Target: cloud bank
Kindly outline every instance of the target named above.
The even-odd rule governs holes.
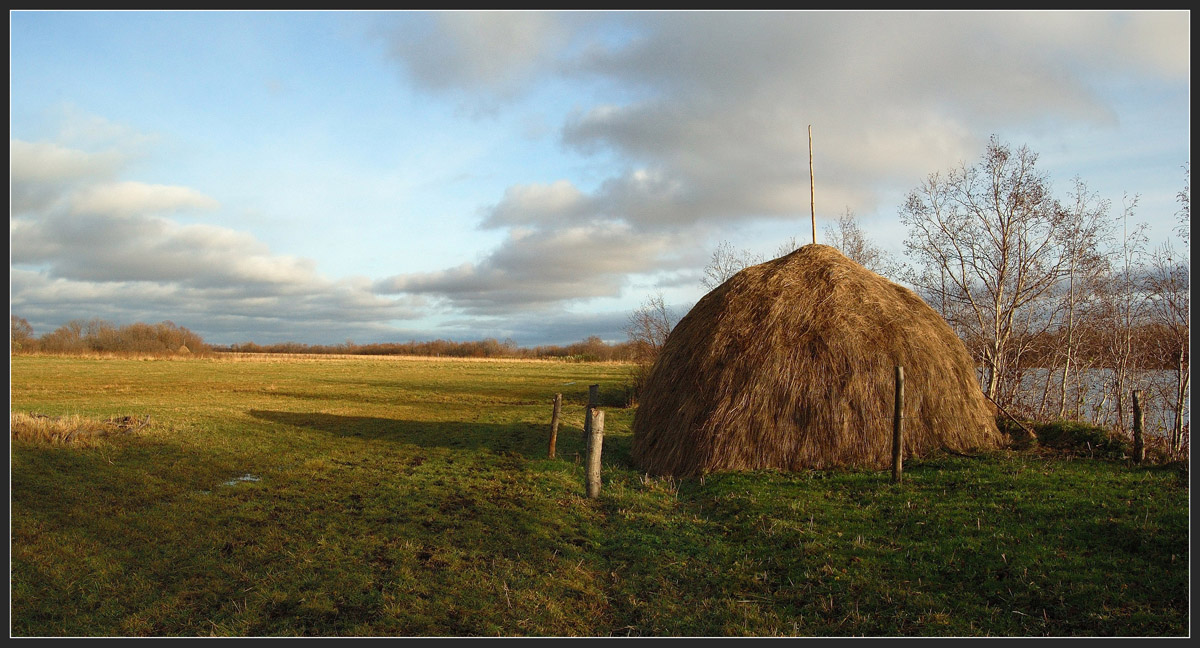
[[[509,238],[477,263],[378,281],[378,292],[433,295],[469,312],[494,313],[619,292],[627,275],[676,268],[680,246],[712,246],[711,235],[745,225],[807,216],[810,208],[808,127],[815,124],[818,217],[835,218],[848,207],[861,212],[880,208],[879,187],[912,187],[929,173],[976,157],[990,134],[1030,123],[1115,125],[1115,114],[1099,93],[1096,80],[1110,74],[1177,80],[1188,78],[1190,47],[1185,15],[1174,13],[682,12],[626,14],[436,14],[394,37],[390,52],[410,82],[431,94],[510,103],[552,81],[588,88],[559,126],[559,146],[583,158],[612,157],[612,171],[591,189],[567,179],[512,185],[481,216],[482,229],[509,229]]]
[[[10,151],[13,204],[10,221],[11,266],[10,308],[35,324],[61,323],[63,313],[75,313],[74,317],[103,317],[119,322],[171,320],[205,334],[229,339],[298,340],[329,337],[330,331],[369,334],[390,330],[389,321],[413,317],[412,299],[391,300],[373,294],[366,279],[327,280],[316,272],[313,260],[275,254],[249,233],[206,224],[184,224],[177,217],[219,209],[218,201],[189,187],[156,185],[120,179],[124,156],[117,151],[87,152],[52,143],[11,140]]]

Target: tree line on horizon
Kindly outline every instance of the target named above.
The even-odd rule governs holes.
[[[140,322],[119,326],[99,318],[72,320],[50,332],[37,337],[26,319],[10,313],[10,352],[16,354],[38,353],[64,355],[77,355],[98,353],[154,355],[209,354],[213,349],[197,334],[170,321],[151,324]]]
[[[10,352],[17,354],[44,354],[67,355],[104,354],[175,355],[181,353],[205,355],[229,353],[348,355],[392,355],[467,358],[559,359],[582,361],[630,361],[635,357],[634,342],[607,343],[598,336],[590,336],[578,342],[561,345],[520,346],[511,339],[500,341],[494,338],[470,341],[437,340],[356,344],[352,341],[331,345],[288,342],[265,344],[250,342],[222,345],[207,344],[199,335],[168,320],[157,324],[136,323],[120,326],[98,318],[73,320],[42,336],[36,336],[27,320],[16,315],[10,315]]]
[[[460,358],[553,359],[606,362],[611,361],[631,361],[634,355],[631,342],[608,343],[598,336],[590,336],[578,342],[562,345],[538,345],[529,347],[521,346],[511,339],[502,341],[492,338],[469,341],[438,339],[426,341],[390,342],[359,344],[349,341],[341,344],[327,345],[287,342],[262,345],[251,342],[212,347],[217,352],[297,354],[395,355]]]

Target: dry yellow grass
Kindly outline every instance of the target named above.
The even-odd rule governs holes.
[[[12,441],[25,441],[38,443],[61,444],[92,446],[108,436],[139,431],[149,425],[150,417],[129,416],[104,420],[86,417],[76,414],[60,416],[51,416],[35,413],[10,412],[10,436]]]

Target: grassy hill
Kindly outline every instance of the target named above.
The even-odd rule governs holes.
[[[18,636],[519,635],[547,636],[1186,635],[1189,631],[1188,480],[1179,470],[1029,452],[909,460],[902,486],[877,472],[727,473],[679,482],[642,476],[629,464],[631,409],[622,408],[627,365],[592,363],[325,357],[159,360],[14,356],[11,371],[11,412],[96,422],[96,432],[59,440],[14,438],[11,449],[11,633]],[[597,501],[584,498],[581,426],[588,384],[600,383],[606,411],[604,492]],[[565,403],[556,459],[546,459],[551,400],[560,391]]]

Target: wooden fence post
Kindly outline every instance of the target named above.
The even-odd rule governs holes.
[[[561,410],[562,394],[558,393],[554,398],[553,403],[553,407],[548,455],[551,459],[555,458],[556,452],[556,442],[559,424]]]
[[[599,384],[594,384],[588,386],[588,403],[585,411],[583,435],[583,441],[586,446],[590,441],[591,411],[599,405]]]
[[[895,366],[895,386],[892,451],[892,483],[898,483],[902,482],[903,440],[903,408],[904,374],[902,366]]]
[[[601,485],[601,460],[604,429],[604,412],[597,408],[590,408],[589,413],[589,438],[586,471],[586,492],[588,498],[595,498],[599,496]]]
[[[1132,395],[1133,417],[1133,446],[1134,462],[1141,463],[1145,458],[1145,447],[1143,433],[1144,418],[1140,400],[1142,394],[1141,390],[1133,390]]]

